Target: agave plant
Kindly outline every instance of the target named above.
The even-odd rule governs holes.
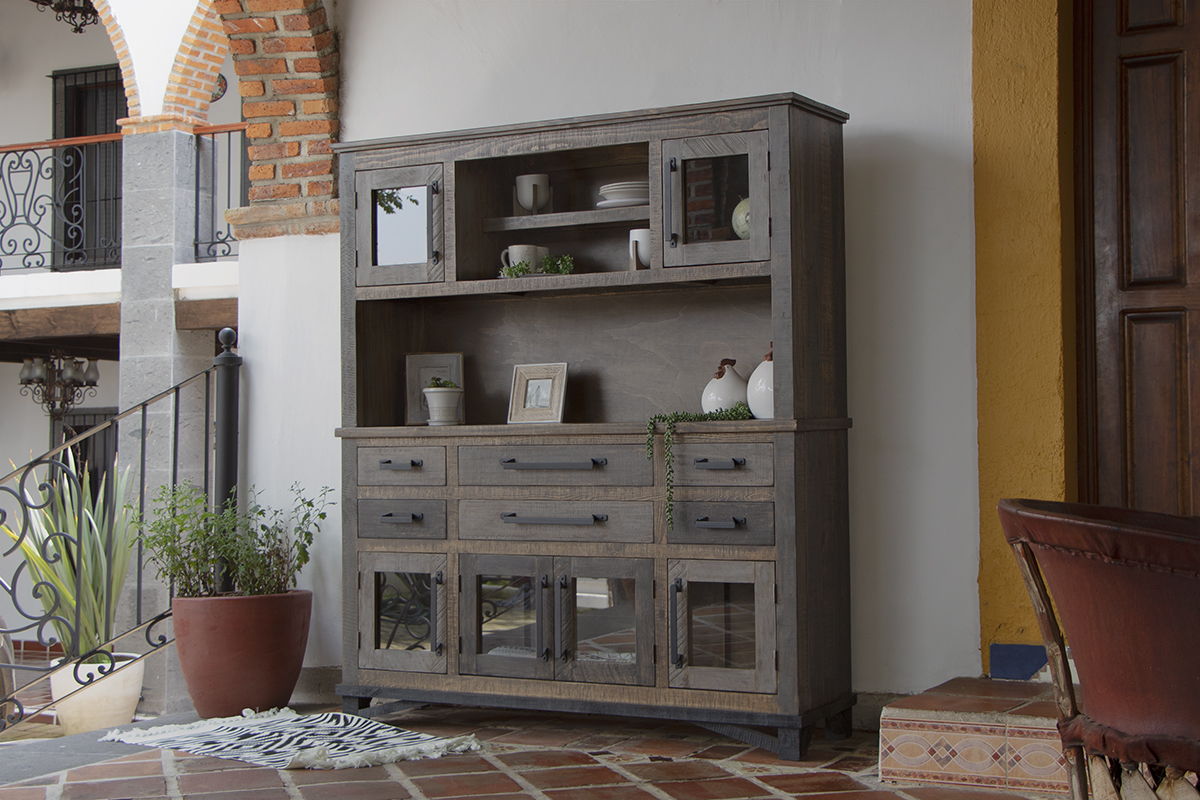
[[[34,585],[34,593],[69,656],[76,657],[97,651],[111,638],[113,613],[121,592],[138,535],[136,512],[126,504],[130,470],[119,471],[115,462],[110,473],[115,481],[111,492],[106,491],[107,476],[100,478],[95,487],[89,470],[78,470],[69,449],[62,461],[50,461],[44,481],[32,474],[22,483],[27,511],[21,531],[0,523],[0,530],[15,542],[21,552]]]

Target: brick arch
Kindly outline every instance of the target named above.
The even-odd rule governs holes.
[[[128,112],[130,116],[139,116],[141,112],[140,97],[128,46],[126,42],[123,30],[112,13],[108,0],[93,0],[93,5],[96,9],[105,28],[115,52],[121,72],[127,101]]]
[[[221,67],[230,48],[230,42],[211,0],[199,0],[180,44],[167,84],[162,112],[164,116],[203,122],[207,120],[208,110]]]
[[[201,0],[210,4],[219,16],[232,49],[249,144],[250,174],[249,207],[228,212],[238,238],[266,237],[292,233],[326,233],[338,231],[335,166],[331,145],[339,133],[338,104],[338,47],[322,0]]]

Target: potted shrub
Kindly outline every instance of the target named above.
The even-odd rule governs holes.
[[[22,531],[5,524],[0,526],[24,559],[31,583],[42,585],[34,594],[64,650],[63,666],[50,675],[51,692],[59,724],[70,734],[127,724],[133,719],[142,689],[144,664],[135,653],[114,653],[107,643],[112,639],[114,615],[137,538],[137,516],[125,502],[130,473],[113,467],[114,482],[110,496],[103,476],[93,488],[91,471],[77,468],[70,450],[61,459],[48,461],[45,479],[32,474],[24,480],[24,504],[28,511]],[[100,683],[97,679],[117,671]],[[37,494],[27,486],[37,485]],[[79,687],[95,683],[81,692]]]
[[[462,407],[463,389],[454,381],[440,377],[434,377],[422,391],[429,410],[428,425],[433,426],[456,425],[462,423],[463,419]]]
[[[190,697],[201,717],[232,716],[247,708],[262,710],[286,706],[299,676],[307,640],[313,593],[294,588],[297,575],[309,559],[309,549],[326,516],[329,488],[322,489],[315,498],[306,498],[298,486],[293,486],[294,506],[289,512],[260,505],[252,491],[241,507],[233,497],[218,509],[210,508],[206,495],[193,485],[164,486],[155,498],[154,516],[143,534],[150,558],[162,579],[173,584],[172,614],[178,654]]]

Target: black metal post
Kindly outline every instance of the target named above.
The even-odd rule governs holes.
[[[244,359],[231,350],[237,341],[237,333],[231,328],[225,327],[217,335],[223,351],[213,359],[216,375],[216,391],[214,437],[215,441],[213,491],[211,498],[214,508],[219,509],[232,500],[236,502],[238,471],[239,393],[240,369]],[[223,574],[220,579],[221,591],[230,591],[233,587]]]

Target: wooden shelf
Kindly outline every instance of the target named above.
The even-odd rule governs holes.
[[[642,205],[603,209],[552,213],[524,216],[496,217],[484,219],[482,225],[484,232],[522,231],[569,227],[593,227],[634,223],[649,223],[650,213],[650,205]]]
[[[646,423],[638,422],[600,423],[516,424],[437,426],[345,427],[334,430],[337,437],[347,439],[396,438],[408,437],[431,438],[457,438],[477,436],[527,437],[540,438],[557,436],[568,437],[592,435],[645,437]],[[744,434],[844,430],[853,426],[850,418],[830,418],[826,419],[760,419],[690,423],[679,423],[676,430],[679,435],[727,433]],[[661,434],[665,428],[658,424],[656,431]]]
[[[355,290],[357,300],[407,299],[536,293],[561,293],[565,294],[646,289],[691,283],[715,283],[757,282],[770,277],[770,262],[746,262],[742,263],[630,271],[586,273],[567,275],[538,275],[517,278],[360,287]]]

